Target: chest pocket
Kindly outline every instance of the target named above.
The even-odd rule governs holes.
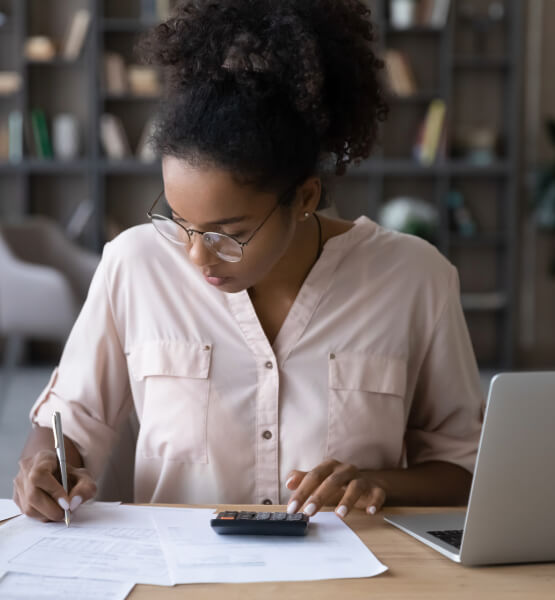
[[[140,416],[141,425],[138,440],[138,450],[145,458],[159,458],[187,463],[207,463],[207,423],[210,382],[209,376],[212,351],[212,345],[195,342],[177,341],[156,341],[141,345],[128,354],[128,364],[131,377],[144,386],[144,394],[143,409]]]
[[[404,398],[406,391],[406,361],[397,358],[353,352],[330,353],[328,360],[328,370],[329,380],[327,456],[353,464],[360,468],[372,469],[397,467],[402,458],[405,423]]]

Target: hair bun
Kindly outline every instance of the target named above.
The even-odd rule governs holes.
[[[170,19],[154,28],[141,43],[142,56],[165,69],[168,103],[185,103],[191,115],[191,103],[204,103],[208,111],[229,123],[236,119],[260,132],[260,144],[270,145],[290,131],[290,143],[282,145],[290,155],[292,146],[299,147],[301,138],[316,147],[321,156],[334,155],[336,163],[336,173],[343,173],[347,164],[368,157],[376,139],[378,122],[385,119],[387,112],[379,70],[384,66],[373,50],[374,34],[369,10],[363,0],[181,0]],[[205,127],[199,137],[208,136]],[[256,114],[258,118],[247,118],[247,114]],[[209,125],[217,127],[213,118]]]

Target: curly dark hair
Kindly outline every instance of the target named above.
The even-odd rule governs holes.
[[[184,0],[177,5],[170,19],[149,31],[138,43],[138,53],[144,61],[161,67],[165,75],[165,94],[161,103],[153,138],[154,147],[160,155],[170,155],[185,159],[192,164],[222,167],[244,182],[271,189],[297,182],[317,172],[323,160],[333,160],[336,175],[343,174],[348,164],[368,157],[377,136],[378,122],[385,119],[388,110],[380,75],[383,64],[372,48],[375,38],[368,8],[360,0]]]

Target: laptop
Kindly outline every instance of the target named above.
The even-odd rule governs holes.
[[[467,565],[501,564],[555,561],[555,372],[523,372],[497,374],[491,382],[467,511],[443,514],[392,515],[384,518],[388,522],[433,548],[452,560]]]

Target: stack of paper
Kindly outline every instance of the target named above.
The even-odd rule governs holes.
[[[124,600],[135,585],[118,581],[107,581],[95,579],[73,578],[34,575],[23,573],[15,573],[9,572],[0,581],[0,597],[6,600],[23,600],[49,598],[79,600]]]
[[[101,598],[107,600],[124,599],[135,583],[162,585],[199,582],[241,582],[284,581],[375,576],[386,569],[347,526],[333,513],[319,513],[311,519],[308,535],[299,538],[256,536],[220,536],[211,529],[209,522],[215,512],[211,509],[195,509],[127,506],[99,503],[83,505],[73,516],[69,529],[62,523],[42,523],[23,516],[17,517],[0,527],[0,573],[7,573],[0,580],[0,598],[47,598],[50,590],[55,589],[57,598]]]
[[[12,500],[4,499],[0,499],[0,521],[11,518],[20,514],[21,512],[17,506]]]

